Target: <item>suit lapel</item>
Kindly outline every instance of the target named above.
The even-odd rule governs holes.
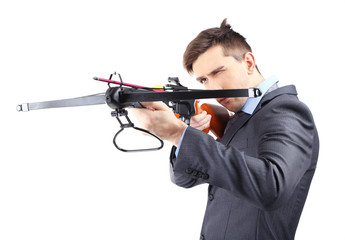
[[[231,140],[237,131],[248,121],[251,116],[252,115],[242,112],[240,112],[236,114],[235,115],[229,122],[224,135],[220,142],[224,144],[224,145],[228,145]]]

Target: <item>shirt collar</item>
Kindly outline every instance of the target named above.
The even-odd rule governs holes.
[[[271,87],[279,81],[275,76],[270,76],[272,77],[267,78],[256,87],[262,92],[260,93],[262,93],[260,97],[252,98],[248,98],[245,104],[242,108],[241,111],[242,111],[248,114],[252,114],[262,98]]]

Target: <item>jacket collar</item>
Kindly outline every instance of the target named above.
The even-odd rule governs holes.
[[[263,97],[257,106],[253,113],[253,114],[257,112],[263,106],[275,98],[281,95],[285,94],[292,95],[296,95],[297,97],[297,91],[295,86],[293,85],[289,85],[287,86],[281,87],[269,92],[265,95]]]

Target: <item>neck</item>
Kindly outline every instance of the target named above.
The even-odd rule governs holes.
[[[256,70],[251,76],[251,79],[252,87],[256,87],[262,82],[265,80],[263,76]]]

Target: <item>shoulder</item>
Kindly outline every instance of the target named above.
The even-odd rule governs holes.
[[[293,85],[288,85],[290,86],[286,86],[278,88],[266,94],[262,99],[259,104],[259,107],[261,107],[265,105],[275,99],[278,98],[281,100],[286,98],[290,99],[294,99],[298,100],[297,95],[297,91],[295,86]]]
[[[267,94],[263,97],[254,113],[258,112],[258,111],[262,110],[270,112],[276,112],[279,108],[281,111],[296,112],[300,112],[306,114],[311,114],[309,109],[307,105],[306,105],[298,99],[298,94],[295,86],[293,85],[288,85],[290,86],[286,86],[278,88]]]
[[[292,85],[289,86],[281,87],[265,95],[261,101],[257,109],[255,110],[253,118],[260,120],[260,125],[261,129],[268,129],[272,130],[274,129],[287,130],[291,132],[300,131],[305,133],[305,131],[312,131],[315,129],[315,125],[314,120],[312,114],[307,105],[302,102],[298,99],[297,94],[296,87]]]

